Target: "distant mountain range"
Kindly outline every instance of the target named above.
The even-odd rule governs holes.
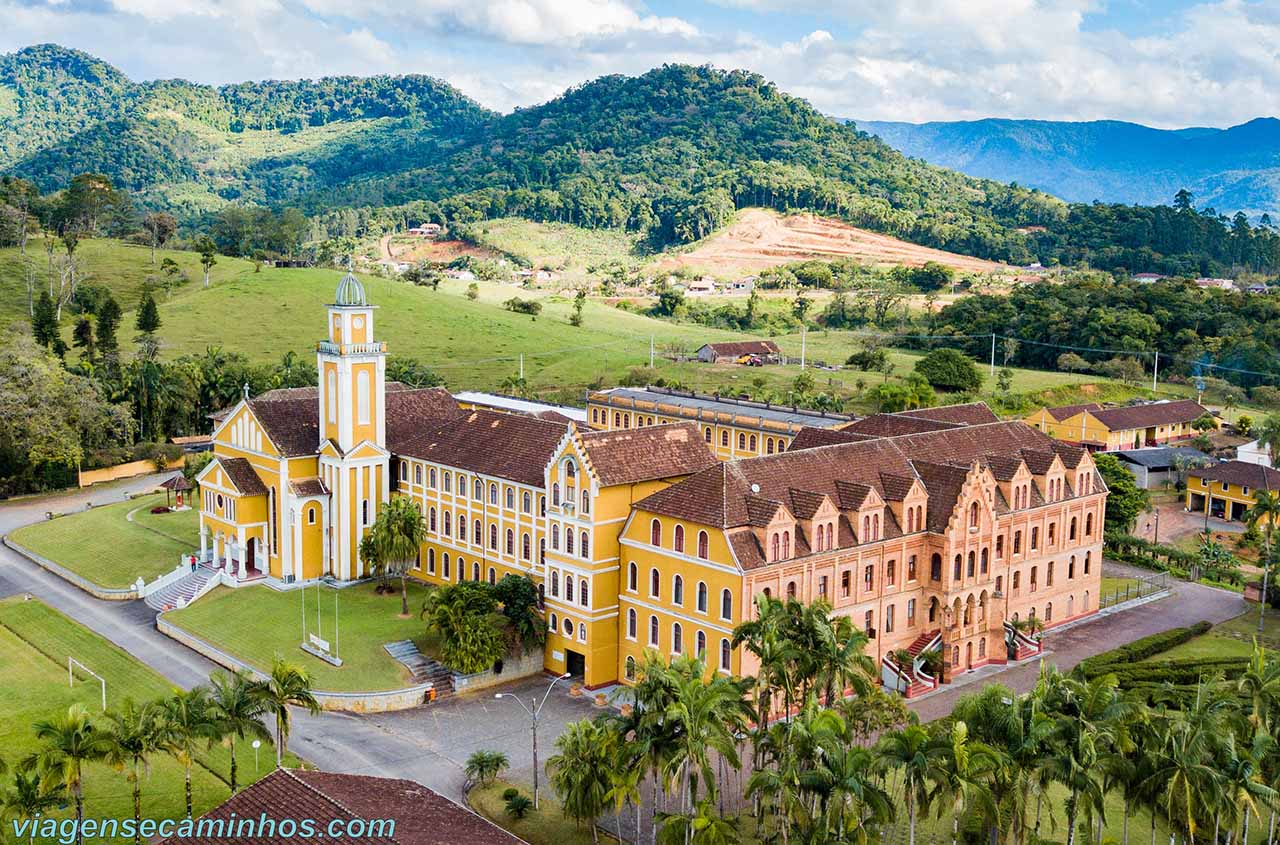
[[[1198,127],[1165,131],[1122,121],[1071,122],[998,119],[914,124],[901,122],[855,121],[856,127],[879,137],[904,154],[971,175],[1041,189],[1070,202],[1121,202],[1147,205],[1168,204],[1179,189],[1186,188],[1194,194],[1196,207],[1211,207],[1226,214],[1243,211],[1254,218],[1265,212],[1276,218],[1280,208],[1280,119],[1265,117],[1225,129]]]

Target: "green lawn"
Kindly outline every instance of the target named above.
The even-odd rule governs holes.
[[[472,227],[481,242],[494,249],[524,258],[536,267],[546,267],[561,273],[566,281],[586,277],[588,269],[604,263],[619,262],[632,268],[642,262],[637,248],[640,238],[635,234],[619,229],[589,229],[561,223],[542,223],[516,218],[501,218],[478,222]]]
[[[1163,660],[1188,658],[1247,657],[1253,653],[1253,643],[1255,638],[1270,651],[1280,652],[1280,612],[1268,607],[1264,631],[1260,636],[1257,629],[1258,609],[1254,604],[1248,611],[1230,620],[1216,625],[1207,633],[1152,658],[1154,660]]]
[[[147,513],[150,508],[165,501],[163,493],[98,507],[21,528],[10,534],[14,541],[82,576],[97,585],[107,588],[127,588],[140,576],[147,582],[177,566],[181,555],[191,552],[199,546],[195,511],[160,516]],[[163,533],[158,533],[129,522],[126,516],[136,510],[135,518]]]
[[[398,590],[394,595],[378,595],[372,582],[343,589],[319,588],[319,609],[315,586],[304,591],[308,634],[316,632],[318,610],[321,637],[329,641],[345,663],[338,668],[301,650],[304,594],[299,590],[281,592],[262,585],[233,590],[222,586],[185,609],[167,612],[164,618],[259,669],[269,672],[277,655],[307,668],[317,689],[331,691],[381,691],[401,688],[409,682],[407,670],[384,651],[384,643],[413,638],[426,654],[435,650],[418,615],[428,587],[409,581],[410,618],[399,618],[401,602]],[[335,636],[335,598],[337,606],[337,631]]]
[[[606,843],[618,841],[615,837],[603,832],[597,840],[593,840],[590,828],[578,825],[572,820],[564,816],[560,803],[554,798],[554,793],[544,781],[540,790],[539,809],[535,812],[532,808],[524,818],[517,820],[506,813],[502,793],[516,784],[499,780],[488,786],[473,788],[468,795],[468,801],[475,811],[532,845],[587,845],[596,841]],[[526,797],[532,798],[531,786],[517,786]]]
[[[106,679],[107,707],[116,707],[127,697],[140,702],[172,695],[171,683],[130,655],[39,601],[25,602],[17,597],[0,600],[0,701],[5,702],[0,728],[0,756],[12,765],[38,748],[32,725],[34,721],[52,717],[74,703],[83,703],[95,717],[101,714],[101,688],[96,679],[78,671],[75,686],[69,686],[66,660],[72,656]],[[142,783],[144,817],[182,817],[184,810],[182,767],[166,755],[158,755],[151,759],[150,773]],[[85,771],[85,817],[132,817],[130,786],[123,775],[103,764],[90,764]],[[222,746],[201,752],[191,778],[197,815],[228,798],[229,754]],[[253,750],[247,747],[238,750],[238,778],[248,783],[269,772],[275,759],[269,745],[263,745],[260,768],[255,769]]]

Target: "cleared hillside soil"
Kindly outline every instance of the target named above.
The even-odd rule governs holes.
[[[414,263],[422,261],[437,263],[448,263],[464,255],[468,255],[478,258],[501,258],[500,254],[492,250],[457,240],[441,240],[429,238],[411,238],[407,236],[385,235],[379,241],[380,260],[387,262],[407,262]]]
[[[768,267],[815,258],[853,258],[870,265],[898,265],[919,266],[932,261],[966,272],[990,273],[1011,270],[1006,265],[922,246],[854,227],[839,221],[810,214],[781,215],[762,209],[748,209],[740,212],[732,225],[702,241],[689,251],[665,256],[655,262],[660,269],[690,268],[721,275],[727,272],[754,272]]]

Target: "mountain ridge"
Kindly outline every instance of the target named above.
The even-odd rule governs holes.
[[[1159,129],[1125,121],[1061,121],[988,118],[979,120],[914,123],[883,121],[850,121],[904,154],[973,175],[1038,188],[1070,202],[1121,202],[1149,205],[1170,202],[1175,192],[1184,187],[1196,195],[1197,204],[1227,213],[1242,211],[1253,217],[1280,211],[1280,118],[1259,117],[1228,128],[1190,127],[1179,129]]]

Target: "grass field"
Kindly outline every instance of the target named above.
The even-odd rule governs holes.
[[[1253,643],[1255,639],[1270,651],[1280,652],[1280,611],[1268,608],[1264,631],[1260,636],[1257,629],[1258,609],[1253,605],[1247,612],[1230,620],[1216,625],[1207,633],[1151,658],[1155,660],[1224,657],[1249,657],[1253,652]]]
[[[108,708],[117,706],[127,697],[139,702],[170,696],[173,685],[131,656],[44,604],[13,598],[0,600],[0,700],[5,702],[4,719],[0,721],[0,756],[12,764],[38,748],[31,723],[53,716],[75,703],[83,703],[95,717],[101,714],[101,686],[87,674],[79,674],[74,686],[69,686],[66,659],[71,655],[106,679]],[[174,818],[184,815],[183,767],[166,755],[155,755],[142,785],[143,817]],[[94,763],[85,768],[85,817],[132,817],[131,788],[123,776],[104,764]],[[191,776],[197,815],[228,798],[229,753],[220,745],[201,753]],[[268,745],[260,750],[262,763],[256,771],[252,749],[245,747],[238,750],[238,775],[242,782],[254,780],[273,769],[274,755]]]
[[[595,841],[604,843],[617,842],[616,838],[605,833],[594,841],[589,827],[579,825],[564,816],[560,804],[544,781],[540,791],[539,808],[536,812],[531,808],[525,818],[517,820],[506,813],[502,793],[516,784],[499,780],[488,786],[472,788],[467,800],[475,811],[532,845],[586,845]],[[532,798],[531,786],[518,786],[526,797]]]
[[[617,262],[629,267],[638,266],[643,260],[636,234],[614,229],[590,229],[564,224],[535,222],[518,218],[501,218],[477,223],[472,227],[481,242],[496,250],[524,258],[535,267],[544,267],[562,273],[566,278],[585,277],[588,269],[604,263]]]
[[[410,618],[399,618],[401,603],[398,589],[395,595],[377,595],[371,582],[340,590],[325,587],[320,590],[319,635],[331,642],[344,663],[338,668],[301,650],[304,593],[298,590],[280,592],[261,585],[234,590],[220,587],[185,609],[168,612],[163,618],[268,673],[277,655],[307,668],[316,689],[331,691],[381,691],[402,688],[408,681],[407,671],[383,650],[384,643],[413,638],[424,653],[432,653],[435,647],[418,615],[428,588],[409,581]],[[317,633],[317,590],[313,587],[305,592],[307,633]],[[336,635],[334,611],[335,598],[338,612]]]
[[[148,512],[151,507],[166,502],[163,493],[98,507],[23,527],[11,533],[14,541],[105,588],[127,588],[140,577],[148,581],[177,567],[181,555],[199,547],[198,516],[195,510],[175,514],[153,515]],[[134,511],[137,523],[128,522],[127,515]]]

